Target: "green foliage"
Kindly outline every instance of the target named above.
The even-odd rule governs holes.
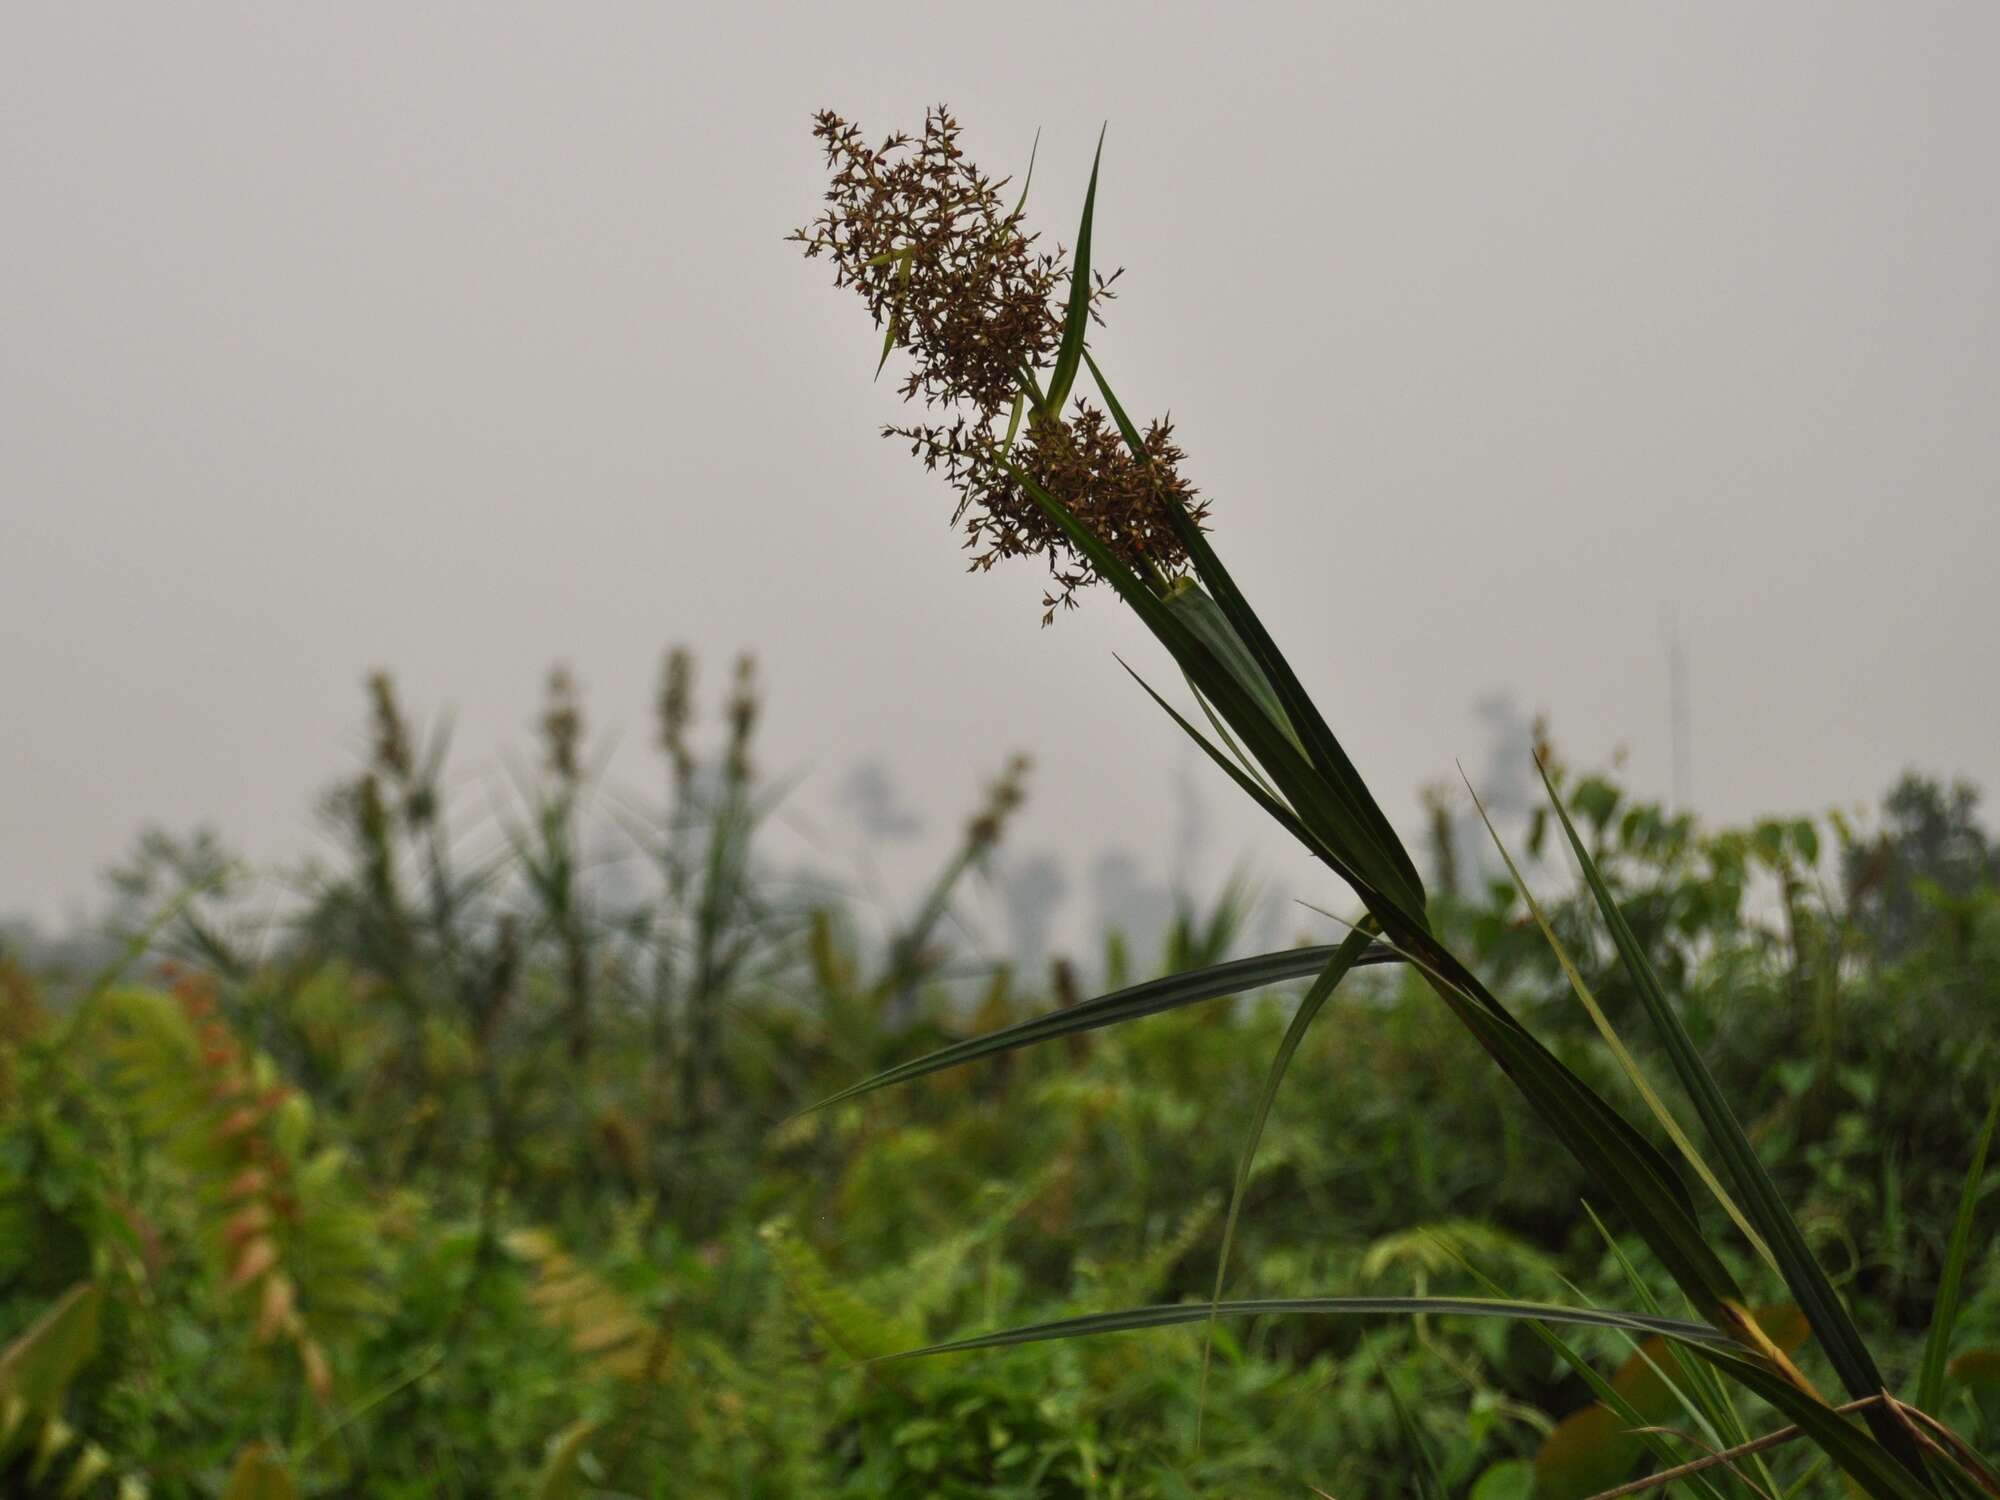
[[[25,1228],[0,1270],[0,1328],[26,1330],[86,1280],[100,1330],[17,1434],[15,1469],[58,1494],[87,1459],[85,1494],[218,1495],[239,1483],[380,1494],[1288,1495],[1405,1495],[1415,1431],[1446,1494],[1525,1495],[1552,1434],[1602,1426],[1603,1474],[1692,1457],[1672,1436],[1625,1437],[1637,1416],[1726,1445],[1729,1417],[1662,1405],[1618,1331],[1454,1316],[1482,1287],[1466,1264],[1518,1286],[1530,1306],[1643,1307],[1621,1267],[1573,1213],[1583,1180],[1498,1087],[1419,972],[1391,962],[1349,974],[1337,1023],[1292,1028],[1294,996],[1332,950],[1301,949],[1239,1001],[1157,1005],[1219,984],[1137,982],[1147,1013],[1137,1025],[1059,1028],[887,1091],[800,1113],[875,1066],[1071,1011],[1001,983],[954,990],[930,968],[907,1020],[841,908],[763,932],[780,950],[729,980],[728,1079],[690,1130],[674,1099],[685,1028],[655,1057],[652,994],[618,972],[630,928],[592,924],[603,986],[584,1059],[570,1061],[561,933],[511,912],[521,950],[495,1011],[452,987],[502,940],[463,911],[447,944],[418,881],[398,881],[399,922],[321,927],[238,975],[66,995],[16,973],[0,1065],[0,1215]],[[1913,1388],[1964,1203],[1959,1309],[1938,1414],[1972,1442],[1993,1442],[2000,1287],[1988,1232],[1991,1173],[1966,1181],[2000,1035],[1992,1007],[1950,1000],[2000,976],[2000,946],[1929,946],[1887,961],[1814,891],[1791,913],[1743,902],[1634,931],[1658,971],[1685,976],[1678,1002],[1722,1089],[1761,1103],[1745,1122],[1892,1378]],[[1439,902],[1432,923],[1500,964],[1553,1052],[1600,1090],[1623,1080],[1517,893],[1505,888]],[[1620,789],[1596,859],[1621,909],[1655,912],[1738,835],[1688,828],[1661,844]],[[1659,1064],[1619,970],[1580,936],[1589,895],[1548,901],[1543,912],[1644,1069]],[[1147,1309],[1151,1330],[880,1364],[877,1356],[1128,1308]],[[1241,1183],[1230,1292],[1257,1310],[1217,1320],[1205,1393],[1201,1354],[1230,1191]],[[396,977],[369,932],[392,924],[410,939]],[[1230,960],[1171,933],[1163,962]],[[1729,1251],[1734,1275],[1773,1290],[1748,1251]],[[1738,1492],[1722,1470],[1687,1484],[1706,1497]],[[1268,1067],[1289,1029],[1294,1053],[1278,1090]],[[1749,1398],[1739,1428],[1753,1436],[1775,1421]],[[1624,1390],[1637,1404],[1611,1420],[1594,1403]],[[758,976],[800,974],[806,1003]],[[1802,1472],[1790,1446],[1767,1458],[1781,1477]],[[324,1359],[325,1395],[316,1394],[307,1343]],[[1802,969],[1785,923],[1809,928]],[[433,996],[413,1028],[406,995]],[[1705,1377],[1681,1357],[1685,1396]]]
[[[1893,936],[1859,892],[1818,878],[1879,843],[1841,820],[1785,817],[1714,830],[1547,759],[1593,881],[1530,906],[1514,883],[1423,882],[1225,574],[1161,606],[1210,655],[1207,750],[1308,847],[1380,900],[1372,925],[1246,959],[1241,887],[1206,908],[1184,898],[1157,954],[1123,933],[1109,995],[1085,998],[1066,963],[1049,986],[953,945],[960,884],[989,864],[1026,781],[1010,763],[916,907],[874,940],[839,892],[774,871],[760,841],[780,799],[755,775],[751,674],[738,670],[712,747],[695,745],[691,660],[671,657],[661,691],[662,800],[650,807],[597,785],[574,687],[557,684],[541,726],[544,756],[484,856],[450,804],[442,737],[408,727],[386,677],[372,681],[370,762],[329,800],[339,862],[306,872],[297,920],[259,932],[219,850],[150,839],[131,888],[151,893],[110,964],[41,976],[0,958],[0,1473],[6,1493],[183,1497],[246,1495],[1242,1496],[1573,1495],[1801,1421],[1867,1492],[1906,1493],[1864,1427],[1824,1411],[1682,1296],[1655,1239],[1691,1226],[1720,1286],[1776,1304],[1788,1293],[1714,1200],[1684,1190],[1671,1152],[1711,1153],[1745,1206],[1753,1199],[1717,1144],[1671,1141],[1660,1121],[1704,1117],[1666,1076],[1714,1085],[1885,1377],[1976,1447],[2000,1440],[2000,1274],[1991,1232],[1993,1171],[1978,1160],[2000,1033],[2000,897],[1978,879],[1916,904]],[[1679,1481],[1700,1497],[1844,1492],[1801,1440]],[[1578,1204],[1619,1163],[1663,1166],[1602,1240]],[[1754,1321],[1813,1383],[1828,1380],[1825,1354],[1764,1308]],[[1629,1109],[1624,1135],[1589,1163],[1561,1149]],[[1530,827],[1522,870],[1546,894],[1560,887]]]

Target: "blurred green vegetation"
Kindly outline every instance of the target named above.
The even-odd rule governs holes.
[[[1608,1422],[1543,1446],[1593,1391],[1525,1324],[1270,1317],[1220,1323],[1204,1392],[1200,1325],[911,1361],[869,1362],[936,1340],[1083,1312],[1208,1298],[1239,1151],[1298,990],[1280,987],[1051,1042],[816,1112],[808,1106],[897,1061],[1081,999],[1074,973],[956,966],[949,917],[960,882],[987,863],[1023,790],[1021,765],[1006,766],[933,886],[887,943],[865,943],[838,892],[778,877],[757,852],[778,797],[754,765],[755,678],[739,668],[712,749],[697,749],[691,663],[673,656],[660,685],[661,805],[599,798],[574,687],[552,679],[536,775],[524,779],[495,853],[469,856],[452,815],[442,735],[421,733],[376,678],[369,760],[323,807],[342,849],[274,928],[215,846],[153,838],[122,877],[127,910],[150,912],[109,967],[0,962],[0,1470],[10,1494],[978,1496],[1405,1495],[1416,1447],[1447,1494],[1581,1495],[1648,1460]],[[1872,821],[1792,816],[1720,831],[1634,798],[1609,776],[1557,771],[1564,795],[1695,1039],[1898,1389],[1911,1388],[2000,1051],[2000,862],[1968,790],[1908,777]],[[1670,1317],[1685,1313],[1671,1280],[1582,1210],[1583,1179],[1426,988],[1399,967],[1354,975],[1302,1043],[1261,1142],[1230,1261],[1232,1297],[1468,1293],[1633,1306],[1625,1255]],[[1447,809],[1435,803],[1433,920],[1569,1067],[1644,1118],[1512,884],[1462,870]],[[2000,1262],[1991,1249],[1993,1170],[1978,1194],[1945,1420],[1991,1451],[2000,1423]],[[1638,1000],[1539,825],[1528,828],[1536,892],[1606,1012],[1647,1064]],[[1179,919],[1152,959],[1107,940],[1113,984],[1222,960],[1245,916],[1236,894]],[[1621,1333],[1564,1335],[1639,1406],[1659,1397]],[[1717,1247],[1748,1290],[1775,1304],[1784,1287],[1721,1233]],[[609,867],[589,853],[604,826],[631,852]]]

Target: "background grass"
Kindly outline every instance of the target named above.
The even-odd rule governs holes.
[[[347,856],[301,881],[298,912],[275,927],[236,900],[218,851],[156,841],[127,884],[162,921],[130,934],[120,973],[11,958],[0,971],[0,1329],[12,1338],[9,1478],[22,1492],[211,1495],[254,1482],[310,1494],[1225,1495],[1408,1494],[1414,1444],[1450,1494],[1583,1493],[1543,1450],[1557,1422],[1591,1403],[1593,1388],[1529,1325],[1469,1320],[1222,1319],[1204,1395],[1201,1325],[885,1364],[860,1362],[927,1343],[1083,1313],[1208,1299],[1239,1156],[1302,980],[1067,1036],[813,1112],[798,1111],[883,1067],[1079,1000],[1074,976],[965,966],[949,941],[952,894],[994,848],[1019,782],[1002,784],[903,931],[867,944],[838,894],[781,880],[760,862],[756,834],[773,801],[751,764],[754,694],[743,677],[714,752],[696,755],[663,703],[663,805],[650,810],[595,801],[573,693],[554,683],[540,761],[489,860],[454,839],[443,757],[377,685],[371,764],[326,804]],[[2000,1046],[2000,893],[1971,802],[1911,778],[1868,830],[1797,817],[1720,830],[1632,799],[1609,777],[1556,772],[1608,890],[1896,1390],[1911,1394]],[[1585,1178],[1409,968],[1357,970],[1303,1034],[1245,1182],[1228,1297],[1490,1295],[1640,1308],[1634,1273],[1669,1317],[1689,1310],[1614,1216],[1609,1243],[1580,1209]],[[1514,888],[1430,872],[1430,920],[1570,1069],[1651,1127]],[[1988,1175],[1973,1184],[1962,1307],[1938,1414],[1990,1446],[2000,1301]],[[1526,831],[1545,915],[1643,1068],[1665,1077],[1638,991],[1544,836]],[[1189,911],[1152,958],[1125,953],[1126,982],[1227,957],[1235,915]],[[1647,1366],[1616,1331],[1561,1329],[1568,1350],[1639,1397]],[[1724,1264],[1760,1301],[1784,1302],[1784,1287],[1706,1210]],[[614,825],[651,873],[609,872],[584,856]],[[1778,1479],[1838,1489],[1790,1448],[1770,1456]],[[1613,1468],[1665,1461],[1622,1449]]]

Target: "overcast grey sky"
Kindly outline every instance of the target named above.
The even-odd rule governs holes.
[[[827,827],[849,769],[879,753],[929,828],[897,858],[920,868],[1013,747],[1040,761],[1016,847],[1082,855],[1113,842],[1165,862],[1175,801],[1173,733],[1111,660],[1160,661],[1105,594],[1044,632],[1033,565],[967,578],[944,491],[872,432],[899,411],[861,307],[781,238],[813,213],[822,182],[807,117],[828,104],[880,134],[950,100],[985,166],[1018,169],[1039,127],[1038,224],[1068,238],[1099,122],[1108,120],[1098,254],[1130,269],[1095,349],[1133,406],[1173,412],[1224,552],[1406,827],[1419,783],[1484,750],[1473,701],[1495,687],[1548,712],[1574,760],[1628,746],[1639,785],[1667,787],[1666,614],[1675,614],[1691,660],[1695,800],[1718,816],[1872,799],[1907,762],[2000,781],[2000,703],[1992,689],[2000,377],[1999,6],[1916,4],[1284,6],[95,5],[14,0],[0,14],[0,910],[63,911],[144,822],[212,823],[259,858],[308,848],[308,795],[357,760],[365,670],[393,666],[415,705],[453,708],[468,769],[522,744],[549,661],[573,664],[598,726],[622,732],[614,778],[648,786],[649,703],[661,648],[685,640],[708,655],[711,702],[739,645],[761,653],[770,691],[765,764],[802,774],[799,816]],[[1255,822],[1214,789],[1213,848],[1251,849]],[[1256,844],[1280,882],[1298,861]]]

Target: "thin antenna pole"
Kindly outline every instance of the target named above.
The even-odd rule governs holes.
[[[1669,681],[1670,738],[1672,759],[1672,791],[1674,812],[1688,812],[1692,800],[1691,781],[1691,728],[1689,704],[1687,655],[1674,614],[1670,609],[1666,623]]]

